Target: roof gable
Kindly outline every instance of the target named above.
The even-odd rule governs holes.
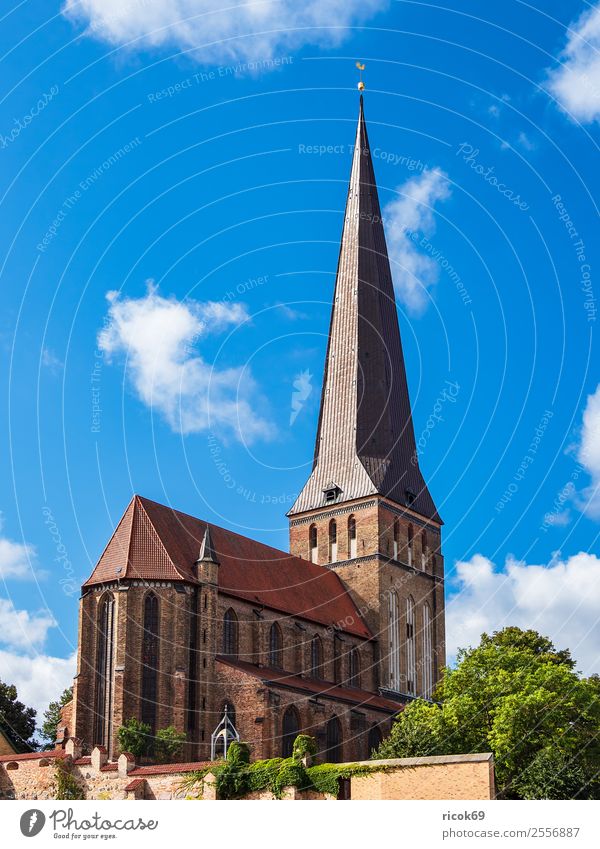
[[[102,556],[84,587],[124,579],[157,580],[181,580],[191,583],[198,583],[193,565],[197,562],[208,527],[213,555],[219,562],[219,592],[276,611],[338,629],[368,639],[372,636],[339,576],[331,570],[217,526],[213,525],[140,496],[134,496]]]

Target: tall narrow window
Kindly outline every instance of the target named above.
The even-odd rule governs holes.
[[[399,692],[400,690],[400,622],[398,598],[395,591],[390,591],[388,597],[388,624],[389,646],[389,683],[390,689]]]
[[[432,631],[431,614],[429,605],[426,601],[423,607],[423,670],[423,696],[426,698],[431,698],[433,687],[433,666],[432,643]]]
[[[407,540],[407,551],[408,565],[411,566],[413,565],[413,528],[411,524],[408,525]]]
[[[396,561],[398,559],[399,551],[400,529],[400,523],[398,519],[395,519],[393,529],[393,556]]]
[[[415,607],[413,599],[409,596],[406,602],[406,639],[407,661],[407,693],[411,695],[416,695],[416,669],[415,646],[415,637],[414,633],[415,623]]]
[[[311,677],[320,679],[323,678],[323,652],[322,641],[318,635],[314,635],[311,642]]]
[[[360,687],[360,660],[359,653],[357,648],[353,648],[350,653],[349,660],[349,684],[354,687]]]
[[[357,558],[357,547],[356,524],[355,516],[350,516],[348,520],[348,553],[349,559]]]
[[[421,567],[424,571],[426,569],[428,554],[428,546],[427,535],[425,530],[423,530],[421,536]]]
[[[329,562],[333,563],[337,561],[337,526],[335,520],[331,520],[329,524]]]
[[[283,669],[283,641],[281,629],[277,623],[273,623],[270,630],[269,647],[269,652],[270,666],[279,669]]]
[[[114,597],[109,594],[100,601],[98,611],[98,632],[96,678],[96,710],[94,736],[96,744],[111,748],[113,703],[114,655],[114,636],[115,622]]]
[[[293,706],[289,706],[286,710],[283,716],[282,729],[282,758],[290,758],[293,753],[293,748],[294,742],[299,733],[300,727],[298,712]]]
[[[379,747],[382,741],[382,735],[380,729],[377,725],[373,725],[369,730],[368,739],[368,757],[371,757],[374,753]]]
[[[326,728],[326,761],[332,763],[338,763],[342,761],[342,739],[341,726],[339,721],[336,717],[332,717],[328,722]]]
[[[318,537],[317,526],[314,524],[309,527],[309,559],[314,563],[318,563]]]
[[[158,667],[159,659],[159,605],[157,596],[151,591],[146,597],[144,603],[144,615],[142,649],[142,684],[141,721],[149,725],[154,732],[156,724],[157,698]]]
[[[333,642],[334,644],[334,682],[340,684],[342,683],[342,641],[339,636],[335,633]]]
[[[238,617],[233,609],[229,608],[224,614],[223,623],[223,655],[231,659],[238,659]]]

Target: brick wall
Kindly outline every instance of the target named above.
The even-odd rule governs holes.
[[[182,788],[182,782],[192,771],[207,767],[205,763],[174,764],[154,767],[138,767],[130,756],[121,755],[117,763],[105,761],[106,753],[96,748],[90,757],[82,757],[72,740],[63,751],[14,757],[12,761],[6,756],[0,757],[0,799],[56,799],[55,767],[57,756],[62,760],[79,785],[86,799],[182,799],[189,795],[215,799],[214,778],[209,773],[201,784],[196,784],[191,790]],[[381,765],[381,771],[365,776],[351,778],[351,799],[416,799],[481,800],[494,798],[493,762],[491,754],[483,754],[366,762],[370,765]],[[331,798],[313,791],[301,793],[294,788],[286,788],[284,799],[320,799]],[[247,798],[267,800],[274,797],[267,791],[252,794]]]

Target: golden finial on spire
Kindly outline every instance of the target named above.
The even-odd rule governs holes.
[[[356,63],[356,68],[359,70],[360,78],[358,85],[358,90],[361,92],[365,90],[365,85],[362,79],[362,73],[365,69],[365,64],[361,64],[358,60]]]

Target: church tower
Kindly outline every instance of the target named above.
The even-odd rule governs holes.
[[[394,292],[361,95],[358,121],[337,272],[312,473],[290,511],[290,553],[334,569],[348,588],[380,648],[377,665],[379,689],[401,701],[416,696],[429,697],[445,663],[443,565],[440,537],[442,523],[419,468]]]

